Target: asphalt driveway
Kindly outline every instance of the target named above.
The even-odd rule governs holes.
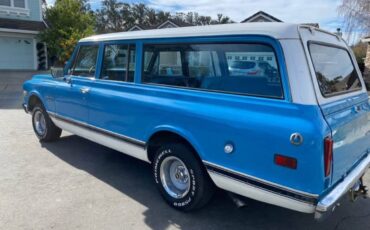
[[[192,213],[181,213],[170,208],[162,200],[153,183],[150,165],[79,137],[65,133],[59,141],[52,143],[39,143],[32,130],[30,116],[25,114],[20,106],[22,93],[21,82],[28,78],[31,73],[0,73],[0,229],[176,229],[352,229],[370,229],[370,199],[360,200],[354,203],[344,202],[329,219],[321,223],[315,222],[312,216],[249,200],[247,206],[241,209],[236,208],[224,191],[219,191],[210,204],[203,209]],[[370,184],[369,174],[365,180]]]

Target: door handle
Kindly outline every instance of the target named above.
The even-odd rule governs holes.
[[[84,94],[85,94],[89,93],[90,89],[91,88],[87,88],[83,87],[85,88],[80,88],[80,92]]]

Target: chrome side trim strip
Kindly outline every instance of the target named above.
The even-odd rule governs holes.
[[[50,117],[57,127],[92,141],[105,146],[113,149],[136,158],[150,163],[148,157],[147,152],[145,147],[136,145],[131,143],[127,141],[112,135],[107,135],[101,132],[98,132],[92,129],[86,128],[85,126],[79,125],[75,123],[66,121],[53,116]]]
[[[279,195],[302,202],[315,205],[318,200],[318,195],[304,192],[293,189],[283,186],[267,181],[248,175],[217,165],[206,161],[203,161],[208,171],[242,182],[251,186],[271,192]]]
[[[217,186],[228,191],[238,194],[245,197],[248,197],[255,200],[274,205],[297,211],[305,213],[313,213],[315,210],[315,205],[298,200],[275,193],[249,184],[244,182],[224,175],[225,174],[220,174],[213,171],[209,170],[209,174],[212,179]]]
[[[93,131],[98,132],[102,134],[116,138],[134,145],[136,145],[139,147],[145,148],[146,147],[146,143],[143,141],[138,140],[127,136],[109,131],[89,124],[74,120],[74,119],[64,117],[52,112],[48,112],[48,113],[50,116],[63,121],[68,122],[72,124],[80,126],[87,129],[91,129]]]

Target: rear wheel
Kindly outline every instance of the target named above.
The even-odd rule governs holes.
[[[34,131],[39,140],[42,141],[48,142],[57,140],[61,135],[62,131],[60,128],[56,127],[45,110],[42,105],[37,105],[33,108],[32,113],[32,122]]]
[[[179,210],[188,211],[200,208],[207,204],[214,192],[214,186],[200,161],[194,156],[194,152],[185,145],[177,143],[173,144],[167,144],[158,149],[153,162],[153,172],[155,181],[159,190],[166,201],[169,205]]]

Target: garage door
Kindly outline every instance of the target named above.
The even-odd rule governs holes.
[[[0,69],[34,69],[34,59],[35,61],[34,48],[33,39],[25,38],[4,37],[0,37]]]

